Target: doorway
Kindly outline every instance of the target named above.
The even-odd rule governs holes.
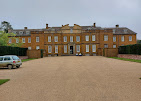
[[[73,46],[70,46],[70,54],[73,54]]]

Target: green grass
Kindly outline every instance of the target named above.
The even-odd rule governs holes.
[[[29,60],[34,60],[36,58],[31,58],[33,59],[23,59],[22,62],[31,61]]]
[[[10,80],[11,79],[0,79],[0,85],[1,85],[6,82]]]
[[[112,57],[108,57],[110,58],[122,60],[127,61],[136,62],[141,63],[141,60],[130,59],[124,58]]]

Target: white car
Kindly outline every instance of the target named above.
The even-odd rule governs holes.
[[[10,69],[15,68],[19,68],[22,64],[21,59],[15,55],[7,55],[3,56],[0,56],[0,67],[8,67]]]

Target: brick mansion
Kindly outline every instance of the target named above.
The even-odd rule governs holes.
[[[28,50],[33,50],[44,49],[44,52],[45,56],[60,56],[81,54],[83,55],[90,56],[102,55],[102,49],[105,48],[111,48],[118,49],[119,46],[132,44],[136,44],[136,33],[131,30],[131,29],[124,27],[119,27],[119,25],[115,25],[117,26],[111,28],[107,28],[97,27],[95,22],[93,25],[89,26],[82,26],[75,24],[73,25],[75,26],[69,26],[69,24],[63,25],[59,27],[49,27],[47,23],[46,26],[46,28],[40,29],[29,29],[26,27],[23,29],[17,29],[9,30],[9,32],[12,32],[16,34],[16,39],[13,39],[9,37],[9,44],[14,43],[18,43],[20,39],[21,40],[23,44],[22,43],[22,47],[28,48]]]

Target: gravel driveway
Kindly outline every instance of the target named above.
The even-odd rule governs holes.
[[[26,62],[24,62],[21,68],[17,69],[10,70],[6,69],[0,69],[0,79],[10,79],[10,81],[0,86],[0,101],[141,101],[141,80],[139,79],[141,76],[141,63],[130,62],[102,57],[100,56],[84,56],[80,57],[72,56],[63,56],[61,57],[47,57],[42,59],[38,59]]]

